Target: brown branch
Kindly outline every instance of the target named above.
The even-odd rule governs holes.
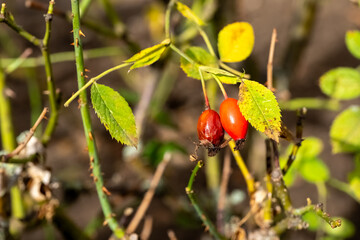
[[[146,216],[144,222],[144,224],[140,237],[141,240],[148,240],[151,234],[152,230],[153,222],[153,218],[149,216]]]
[[[19,144],[17,148],[15,149],[10,153],[4,156],[6,162],[7,158],[8,159],[17,155],[25,148],[27,144],[35,133],[36,129],[41,122],[45,117],[45,116],[48,111],[48,109],[49,108],[45,107],[42,112],[33,126],[29,131],[29,132],[26,136],[24,141],[20,144]]]
[[[146,193],[132,220],[131,221],[126,230],[126,233],[129,234],[133,233],[136,229],[137,227],[144,215],[149,206],[152,199],[155,193],[156,188],[167,165],[171,158],[171,154],[170,153],[166,153],[162,161],[158,166],[156,170],[152,180],[150,184],[149,190]]]
[[[267,67],[267,87],[272,91],[274,91],[273,84],[273,62],[275,47],[276,40],[277,36],[277,32],[275,28],[274,27],[272,34],[270,46],[268,62]]]

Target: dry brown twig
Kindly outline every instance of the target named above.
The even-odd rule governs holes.
[[[46,107],[45,107],[35,123],[31,129],[30,129],[28,134],[26,135],[25,139],[22,143],[18,145],[16,149],[15,149],[10,153],[6,155],[5,156],[5,160],[6,160],[13,157],[17,155],[25,148],[27,144],[33,136],[37,128],[41,122],[45,117],[46,113],[48,112],[48,108]]]
[[[140,239],[142,240],[146,240],[149,239],[150,236],[152,231],[153,222],[153,218],[150,216],[146,216],[144,221],[144,225],[142,231],[140,235]]]
[[[267,67],[267,87],[272,91],[276,90],[273,87],[273,61],[275,48],[275,44],[277,40],[277,32],[275,28],[274,27],[272,34],[270,46],[268,62]]]
[[[144,215],[150,204],[153,197],[155,193],[156,187],[157,187],[165,169],[167,165],[171,158],[171,154],[170,153],[166,153],[161,163],[159,164],[151,181],[149,189],[146,193],[134,216],[127,228],[126,231],[127,234],[130,234],[134,232]]]

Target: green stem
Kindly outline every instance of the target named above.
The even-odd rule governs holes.
[[[239,76],[241,78],[249,79],[250,77],[250,75],[240,72],[230,67],[221,61],[218,62],[218,63],[220,67],[221,67],[229,72],[234,74],[235,75]]]
[[[214,78],[218,85],[225,99],[229,98],[228,97],[226,92],[223,86],[223,85],[220,80],[215,74],[211,74],[213,78]]]
[[[334,188],[335,188],[349,195],[350,196],[359,203],[360,203],[360,200],[356,195],[350,186],[350,185],[344,182],[338,180],[334,178],[330,178],[327,182],[328,184]]]
[[[167,8],[165,14],[165,34],[166,38],[170,39],[171,35],[170,37],[170,23],[171,11],[176,1],[177,0],[170,0],[167,6]]]
[[[189,62],[194,65],[196,65],[198,64],[194,61],[187,55],[182,51],[175,46],[175,45],[171,43],[170,46],[170,48],[180,55],[180,56],[184,58]]]
[[[215,52],[207,35],[203,29],[199,26],[198,25],[198,30],[204,41],[209,51],[212,56],[216,57],[216,56]]]
[[[87,95],[86,91],[82,91],[79,96],[81,104],[80,105],[80,110],[83,122],[84,130],[85,135],[92,169],[97,192],[105,219],[106,222],[115,235],[116,237],[120,238],[124,237],[124,229],[119,226],[115,218],[114,218],[110,204],[104,191],[103,190],[103,181],[99,158],[97,151],[94,134],[92,128],[90,115],[88,106],[87,101]],[[83,56],[82,45],[79,33],[80,29],[80,25],[79,0],[71,0],[72,11],[73,17],[73,24],[74,48],[76,60],[76,64],[78,84],[79,89],[85,85],[85,78],[83,72],[85,71],[84,64]]]
[[[42,43],[41,51],[44,59],[46,76],[50,107],[50,117],[42,138],[43,145],[44,144],[48,143],[55,129],[58,117],[58,112],[57,95],[55,86],[50,56],[48,49],[49,47],[49,41],[51,33],[51,25],[53,14],[53,10],[55,2],[50,0],[48,11],[45,16],[46,26],[46,31]]]
[[[210,107],[208,98],[206,90],[205,83],[202,72],[199,68],[198,71],[199,69],[200,80],[201,78],[202,90],[204,95],[205,105],[205,109],[207,109],[205,110],[210,109]]]
[[[193,188],[193,184],[195,180],[196,175],[198,171],[203,165],[202,161],[198,161],[194,169],[193,170],[186,188],[186,192],[194,208],[198,215],[201,219],[203,223],[208,229],[211,234],[217,239],[226,239],[218,233],[214,225],[213,224],[205,214],[198,204],[195,198]]]
[[[1,137],[2,141],[3,149],[9,152],[11,152],[16,146],[16,144],[14,130],[11,118],[11,108],[9,100],[5,94],[5,74],[1,66],[0,67],[0,113]]]
[[[33,35],[26,31],[21,27],[15,23],[15,21],[9,12],[6,11],[6,5],[7,4],[3,3],[1,9],[0,18],[0,22],[4,22],[6,24],[12,29],[16,32],[21,36],[26,39],[30,42],[36,46],[40,47],[41,45],[41,40],[37,38]]]
[[[65,108],[66,107],[68,107],[71,102],[78,96],[87,88],[95,82],[97,81],[106,75],[114,71],[130,65],[134,63],[124,63],[109,69],[100,74],[95,77],[92,78],[85,84],[75,93],[64,103]],[[84,71],[83,74],[84,76]]]

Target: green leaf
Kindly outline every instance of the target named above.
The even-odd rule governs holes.
[[[199,67],[201,71],[209,73],[214,77],[214,74],[222,83],[229,84],[237,84],[239,81],[239,77],[227,71],[217,68],[205,66],[201,66]]]
[[[360,96],[360,73],[355,69],[347,67],[341,67],[330,70],[320,77],[320,87],[323,92],[329,96],[341,100],[346,100],[356,98]]]
[[[299,162],[306,161],[313,158],[318,156],[322,151],[323,149],[323,145],[322,141],[318,138],[314,137],[308,137],[302,142],[297,154],[297,158],[296,158]]]
[[[196,64],[195,65],[189,62],[184,58],[181,58],[181,67],[188,77],[194,78],[200,80],[199,67],[207,66],[216,68],[217,66],[217,59],[201,47],[190,47],[184,51]],[[203,77],[205,81],[212,78],[211,74],[207,73],[203,73]]]
[[[344,218],[338,217],[333,217],[333,219],[341,219],[341,226],[334,229],[333,230],[329,224],[323,224],[322,227],[323,231],[329,235],[339,238],[344,238],[342,239],[348,238],[354,235],[356,230],[354,224],[350,221]]]
[[[154,140],[148,142],[145,146],[143,151],[143,155],[149,162],[152,166],[156,166],[163,160],[166,153],[169,152],[180,152],[184,154],[186,154],[186,150],[181,146],[174,142],[161,142]]]
[[[360,152],[360,106],[351,106],[336,117],[331,127],[330,132],[331,141],[334,153],[347,152]]]
[[[345,42],[348,49],[351,54],[355,57],[359,59],[360,59],[360,31],[354,30],[350,30],[352,31],[347,31],[345,38]]]
[[[205,24],[190,8],[184,4],[180,3],[182,2],[177,1],[176,4],[177,9],[184,17],[193,22],[199,26],[205,25]]]
[[[130,68],[130,70],[150,65],[155,62],[160,58],[162,54],[170,43],[170,39],[166,39],[162,42],[154,46],[144,49],[137,53],[127,60],[123,62],[130,63],[134,63]]]
[[[271,91],[261,84],[257,82],[249,80],[243,80],[240,86],[239,97],[239,103],[240,110],[247,121],[256,129],[261,132],[264,132],[269,138],[273,139],[278,142],[281,129],[281,115],[279,106],[274,95]]]
[[[351,172],[348,175],[349,184],[350,188],[359,202],[360,198],[360,155],[357,155],[355,159],[355,166]]]
[[[135,119],[131,109],[128,104],[120,94],[109,87],[100,84],[94,83],[91,88],[91,98],[94,109],[101,121],[104,125],[106,129],[110,132],[111,136],[124,144],[131,145],[137,147],[138,141],[136,130]]]
[[[312,158],[314,159],[309,159],[300,163],[299,171],[302,177],[307,181],[312,183],[323,182],[327,181],[329,179],[330,175],[330,174],[329,170],[327,166],[321,159],[317,158]]]
[[[226,26],[219,32],[218,37],[218,45],[219,53],[221,61],[226,62],[239,62],[245,60],[251,53],[253,49],[254,43],[254,33],[253,28],[250,23],[244,22],[236,22]]]
[[[312,211],[308,211],[310,212],[306,212],[303,216],[302,214],[302,219],[309,224],[308,229],[308,230],[312,231],[316,231],[320,226],[321,224],[320,220],[321,221],[320,217],[314,212]]]

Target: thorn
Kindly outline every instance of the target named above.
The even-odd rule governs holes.
[[[86,78],[88,78],[88,75],[83,76]]]
[[[81,74],[82,78],[84,75],[84,73],[82,71]]]
[[[85,69],[84,68],[85,72],[90,72],[90,70],[86,68]]]
[[[94,161],[94,159],[91,155],[90,160],[90,162],[93,163]]]
[[[109,223],[108,222],[106,219],[103,223],[103,226],[105,226]]]
[[[73,46],[74,46],[74,43],[69,44]]]
[[[70,33],[73,33],[73,30],[71,30]]]
[[[79,29],[79,35],[85,37],[86,37],[84,33]]]
[[[96,177],[94,177],[94,182],[97,182],[98,180],[98,178]]]
[[[111,193],[107,190],[105,186],[104,187],[103,185],[102,190],[107,196],[111,196]]]
[[[92,173],[91,172],[90,177],[94,177],[94,174]]]
[[[89,132],[88,135],[89,135],[89,139],[92,141],[93,141],[93,137],[91,132]]]
[[[76,38],[75,43],[76,43],[76,47],[80,46],[79,45],[79,40],[80,39]]]

